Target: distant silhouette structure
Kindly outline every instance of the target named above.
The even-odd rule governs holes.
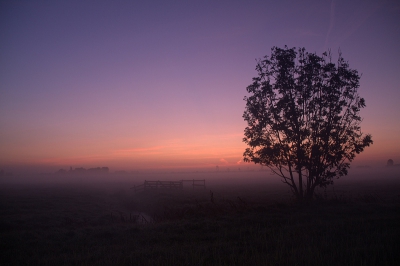
[[[258,62],[256,68],[258,76],[253,78],[253,83],[246,88],[250,96],[245,96],[246,106],[243,116],[248,125],[243,132],[245,136],[243,140],[249,147],[244,151],[244,161],[263,165],[269,167],[272,172],[281,177],[282,181],[289,186],[296,197],[300,201],[313,199],[315,187],[325,187],[333,183],[333,178],[347,175],[351,161],[368,146],[373,143],[371,135],[364,135],[361,131],[360,124],[362,119],[359,115],[360,109],[365,107],[365,101],[357,93],[360,76],[356,70],[350,69],[348,64],[342,57],[340,53],[336,64],[332,62],[332,57],[330,53],[323,53],[322,57],[315,54],[306,52],[304,48],[272,47],[271,56],[266,56]]]
[[[109,173],[109,168],[107,167],[99,167],[86,169],[82,167],[78,168],[72,169],[72,165],[69,170],[70,171],[67,171],[63,169],[60,169],[55,173],[60,174],[67,174],[65,173],[72,174],[102,174]]]
[[[394,165],[394,161],[391,159],[390,158],[387,162],[387,166],[390,167]]]
[[[56,173],[57,174],[63,174],[67,173],[67,171],[63,169],[59,169]]]

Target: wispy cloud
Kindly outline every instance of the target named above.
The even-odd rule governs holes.
[[[221,157],[220,162],[224,164],[229,164],[228,161],[223,158],[222,159]]]
[[[155,146],[151,147],[138,148],[126,149],[113,150],[112,154],[117,156],[120,155],[120,156],[129,155],[137,153],[147,153],[157,151],[159,151],[165,148],[167,146]]]

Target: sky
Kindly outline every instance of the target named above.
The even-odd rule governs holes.
[[[400,3],[395,1],[207,1],[26,1],[0,1],[0,168],[5,170],[25,167],[49,172],[62,168],[109,166],[111,170],[214,168],[233,168],[246,167],[242,155],[246,147],[242,140],[246,123],[242,117],[245,105],[246,88],[257,74],[255,70],[256,60],[270,54],[272,46],[305,47],[307,51],[319,54],[330,49],[335,57],[339,49],[352,68],[362,74],[359,93],[366,101],[367,107],[361,111],[363,132],[372,134],[374,144],[357,157],[354,163],[360,165],[385,165],[389,158],[400,163],[400,37]]]

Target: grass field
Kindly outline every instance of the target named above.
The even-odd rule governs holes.
[[[229,187],[223,182],[208,185],[206,190],[162,191],[150,193],[133,193],[129,183],[77,184],[3,184],[0,190],[0,265],[400,265],[400,187],[398,181],[377,185],[371,179],[361,187],[351,183],[335,187],[335,191],[320,192],[320,198],[310,205],[297,205],[282,183],[265,187],[253,184],[245,185],[233,182]]]

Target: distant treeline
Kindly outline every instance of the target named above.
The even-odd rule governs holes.
[[[62,169],[59,170],[55,173],[60,174],[96,174],[105,173],[109,173],[109,168],[107,167],[99,167],[86,169],[81,167],[82,168],[78,168],[72,169],[72,167],[70,167],[69,171]]]
[[[387,167],[400,167],[400,164],[394,164],[394,161],[391,159],[390,158],[387,162]]]

